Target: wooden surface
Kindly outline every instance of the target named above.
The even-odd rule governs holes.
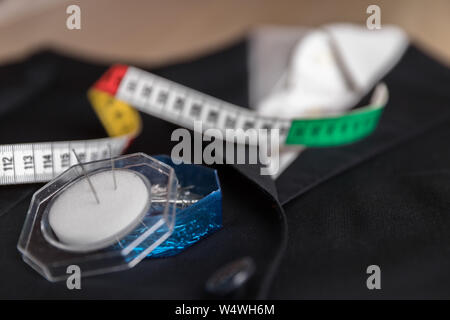
[[[54,0],[0,0],[0,62],[25,55],[39,47],[55,47],[69,54],[110,61],[126,61],[157,65],[180,59],[189,58],[221,47],[244,35],[253,27],[265,24],[315,26],[332,22],[353,22],[365,24],[367,16],[366,9],[369,4],[378,4],[382,9],[381,24],[395,24],[404,27],[415,43],[440,60],[450,66],[450,0],[399,0],[395,1],[331,0],[280,1],[258,0],[225,0],[221,1],[207,0],[138,0],[134,1],[114,0],[76,1]],[[70,4],[78,4],[81,8],[82,30],[67,30],[66,25],[66,7]],[[36,1],[40,3],[31,6]]]

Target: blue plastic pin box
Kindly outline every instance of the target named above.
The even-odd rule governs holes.
[[[200,197],[197,202],[186,207],[176,209],[176,217],[174,229],[172,235],[165,241],[153,250],[147,257],[164,257],[176,255],[197,242],[222,228],[222,195],[218,175],[216,170],[201,165],[185,164],[174,164],[170,157],[164,155],[160,155],[155,158],[174,168],[181,189],[186,188],[193,194]]]

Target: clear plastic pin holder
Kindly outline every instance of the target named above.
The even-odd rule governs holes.
[[[57,281],[67,279],[67,266],[78,265],[84,277],[132,268],[146,257],[154,258],[175,255],[206,236],[220,229],[222,224],[221,191],[216,171],[205,167],[186,164],[175,165],[170,158],[165,156],[151,157],[142,153],[137,153],[104,160],[82,163],[71,167],[41,188],[33,195],[18,244],[18,249],[22,255],[23,260],[49,281]],[[54,200],[68,188],[86,175],[91,176],[99,172],[113,169],[118,170],[131,170],[141,177],[145,183],[150,196],[142,214],[118,235],[101,241],[84,245],[73,245],[65,243],[54,232],[49,221],[49,208]]]

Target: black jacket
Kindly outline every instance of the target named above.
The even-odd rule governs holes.
[[[429,58],[414,47],[410,47],[397,65],[384,79],[390,89],[390,100],[375,133],[358,143],[338,148],[307,149],[274,183],[269,177],[259,175],[259,168],[252,166],[218,166],[223,192],[223,214],[224,228],[175,257],[160,259],[146,259],[132,270],[82,279],[82,290],[67,290],[65,283],[50,283],[22,261],[16,246],[32,194],[42,185],[0,186],[0,298],[207,298],[204,288],[208,276],[226,263],[244,256],[251,256],[256,264],[256,272],[243,296],[247,298],[450,298],[450,129],[450,70]],[[87,101],[86,91],[108,67],[43,51],[25,60],[0,67],[0,144],[105,137],[105,133]],[[238,105],[247,106],[246,40],[198,60],[151,70],[160,75]],[[175,126],[144,114],[142,133],[128,151],[151,154],[171,154],[170,135]],[[381,290],[368,290],[366,286],[366,267],[373,264],[381,267]]]

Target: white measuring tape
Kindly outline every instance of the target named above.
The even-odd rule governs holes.
[[[122,65],[116,65],[111,67],[89,91],[89,97],[93,107],[110,137],[101,139],[61,142],[51,142],[20,144],[0,145],[0,185],[31,183],[48,181],[78,162],[72,152],[73,148],[84,163],[110,157],[109,145],[113,156],[121,154],[140,131],[141,121],[137,110],[189,129],[194,129],[194,121],[201,121],[203,129],[215,128],[220,130],[233,129],[279,129],[281,141],[287,144],[297,144],[309,146],[332,146],[350,143],[369,135],[375,128],[387,99],[387,87],[382,83],[376,87],[370,105],[335,117],[299,119],[286,119],[265,117],[248,109],[239,107],[139,69]]]

